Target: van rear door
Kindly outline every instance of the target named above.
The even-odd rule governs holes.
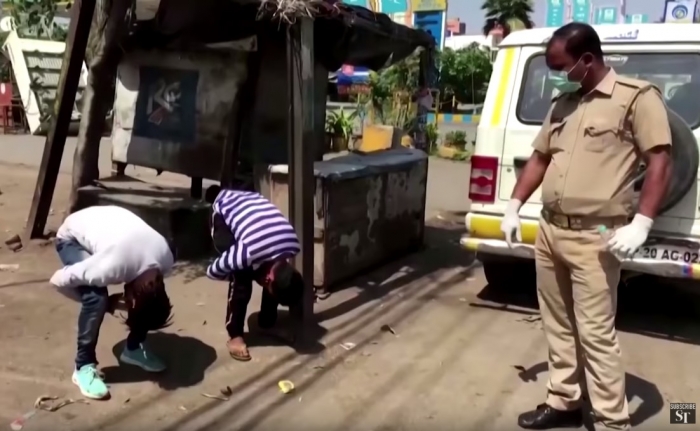
[[[544,61],[544,46],[523,46],[516,67],[513,96],[506,112],[506,124],[499,176],[499,190],[498,199],[502,201],[509,200],[521,169],[532,153],[531,145],[541,126],[541,121],[546,115],[551,104],[551,88],[547,89],[546,82],[547,70]],[[539,206],[525,205],[520,212],[522,216],[538,217],[540,210]],[[539,188],[527,202],[538,204],[541,196]]]
[[[669,107],[681,116],[695,132],[696,138],[700,133],[700,47],[680,44],[666,45],[621,44],[603,46],[607,63],[619,74],[652,82],[660,88]],[[518,92],[512,100],[508,114],[501,163],[499,192],[498,197],[502,202],[509,199],[522,166],[532,153],[531,145],[538,132],[551,104],[555,91],[550,80],[544,56],[544,47],[523,47],[515,84]],[[700,217],[697,202],[697,192],[692,190],[685,199],[664,214],[664,219],[680,219],[693,220]],[[522,210],[522,215],[536,217],[540,209],[541,195],[538,189]]]

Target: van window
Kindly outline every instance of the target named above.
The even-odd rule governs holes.
[[[606,54],[605,61],[619,74],[648,81],[659,87],[669,108],[673,110],[680,116],[694,129],[700,125],[700,54],[688,53],[612,53]],[[551,104],[551,99],[557,94],[549,78],[549,73],[543,53],[530,58],[527,63],[516,111],[517,118],[521,123],[535,125],[541,124]]]

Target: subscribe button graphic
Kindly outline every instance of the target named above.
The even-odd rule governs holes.
[[[696,403],[670,403],[670,424],[696,424]]]

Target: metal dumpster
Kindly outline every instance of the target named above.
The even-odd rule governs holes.
[[[427,155],[423,151],[411,149],[393,149],[369,154],[350,154],[314,163],[314,173],[316,180],[314,234],[314,284],[316,288],[326,289],[341,280],[358,275],[367,269],[409,253],[421,247],[423,242],[428,160]],[[287,165],[260,165],[255,168],[256,185],[259,191],[273,202],[288,217],[289,202],[288,173]]]

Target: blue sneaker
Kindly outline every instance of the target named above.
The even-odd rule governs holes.
[[[151,353],[146,350],[142,344],[138,349],[132,350],[125,348],[120,357],[120,361],[127,364],[139,367],[148,372],[157,373],[165,371],[166,367],[163,362]]]
[[[98,400],[106,398],[109,394],[109,391],[101,375],[97,370],[95,364],[88,364],[75,371],[72,376],[72,382],[78,386],[83,396],[92,399]]]

